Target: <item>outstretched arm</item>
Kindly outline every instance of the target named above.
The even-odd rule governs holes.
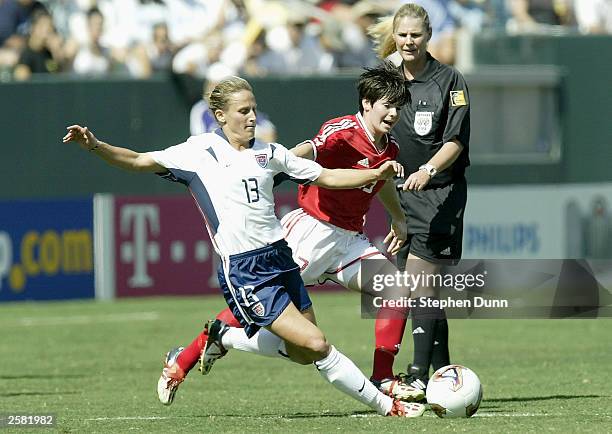
[[[91,131],[87,127],[83,127],[79,125],[72,125],[67,128],[68,132],[62,139],[63,143],[67,143],[71,141],[78,143],[80,147],[93,153],[104,160],[109,164],[128,171],[162,173],[168,170],[156,162],[150,156],[145,153],[139,153],[129,149],[113,146],[97,139]]]
[[[387,161],[381,167],[374,169],[323,169],[319,177],[313,183],[319,186],[331,189],[342,189],[357,188],[382,180],[389,179],[395,176],[403,176],[403,166],[395,161]]]

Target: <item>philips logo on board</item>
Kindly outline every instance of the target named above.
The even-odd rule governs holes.
[[[521,254],[529,253],[533,254],[538,253],[542,245],[538,223],[511,223],[509,224],[470,224],[466,225],[464,245],[466,253],[475,254]]]

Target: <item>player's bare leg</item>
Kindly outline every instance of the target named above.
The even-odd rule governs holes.
[[[296,309],[291,302],[280,315],[267,329],[276,335],[285,342],[287,353],[292,360],[298,363],[305,364],[309,364],[326,356],[329,351],[329,346],[321,330]]]
[[[378,390],[349,359],[328,343],[324,335],[318,327],[309,321],[290,303],[276,320],[267,328],[285,341],[288,352],[293,359],[302,363],[314,363],[322,377],[339,390],[358,400],[368,406],[376,410],[379,414],[396,416],[413,417],[421,416],[424,411],[424,405],[405,403],[391,398]]]
[[[301,311],[302,316],[312,323],[312,324],[317,325],[316,316],[314,310],[312,306],[307,309],[303,311]]]

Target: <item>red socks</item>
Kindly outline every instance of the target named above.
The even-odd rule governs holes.
[[[378,381],[388,378],[393,378],[393,364],[395,356],[398,352],[403,336],[406,324],[407,309],[399,309],[381,308],[378,313],[375,325],[375,348],[373,364],[372,379]]]
[[[234,316],[230,308],[228,307],[219,313],[216,317],[216,319],[219,319],[225,322],[228,326],[238,328],[242,328],[242,326]]]
[[[179,355],[176,362],[183,371],[187,373],[195,366],[198,361],[202,351],[206,343],[208,335],[203,330]],[[225,322],[231,327],[241,328],[242,327],[229,308],[226,308],[215,317]]]
[[[204,347],[207,340],[207,334],[203,330],[193,341],[193,342],[184,349],[178,356],[176,361],[179,366],[186,374],[195,366],[199,359],[201,353]]]

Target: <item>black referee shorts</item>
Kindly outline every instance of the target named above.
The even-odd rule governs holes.
[[[455,264],[461,259],[462,252],[463,224],[464,213],[467,201],[467,185],[464,177],[446,186],[418,191],[399,191],[400,201],[407,219],[408,235],[406,243],[397,255],[398,267],[403,270],[409,252],[418,257],[434,263]]]

